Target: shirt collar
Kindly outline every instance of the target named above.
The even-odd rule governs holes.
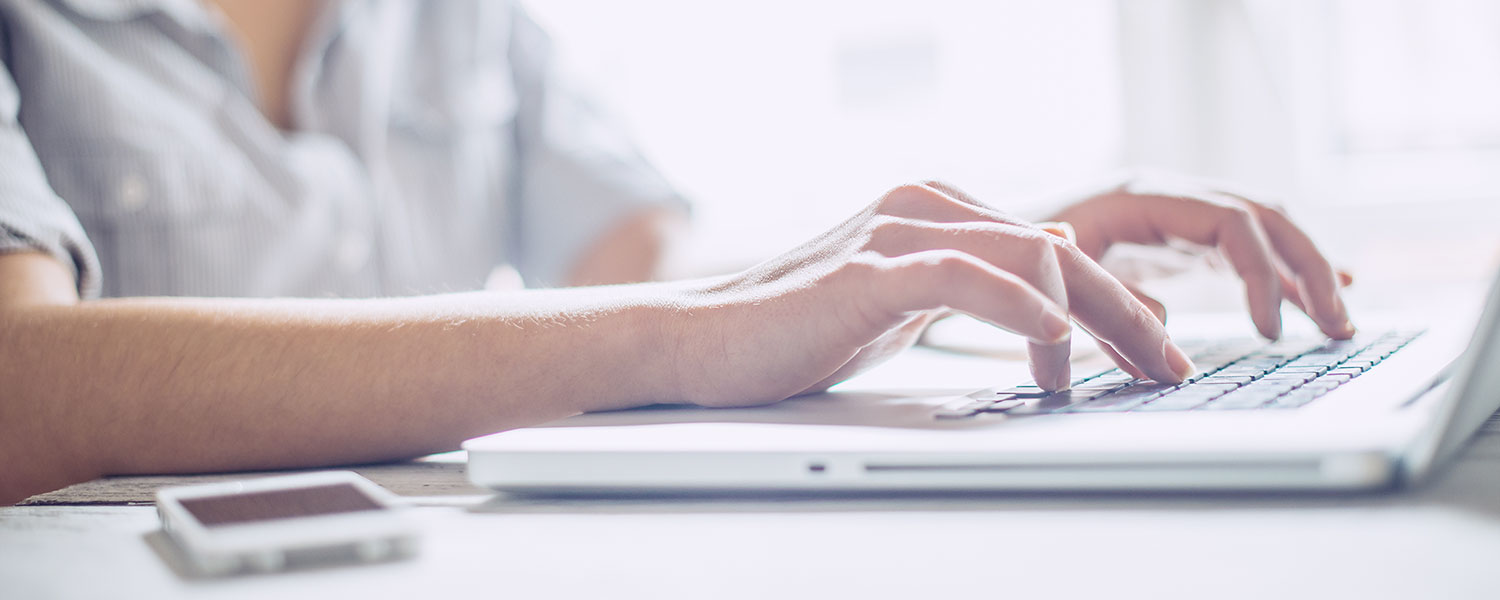
[[[196,0],[56,0],[57,3],[65,6],[71,11],[86,18],[102,21],[124,21],[155,13],[166,13],[181,17],[187,10],[192,9],[201,13],[201,8]]]

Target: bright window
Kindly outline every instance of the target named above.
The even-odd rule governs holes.
[[[1083,177],[1094,177],[1118,165],[1121,127],[1115,9],[1113,0],[997,2],[938,0],[923,2],[855,2],[835,0],[768,0],[756,2],[549,0],[531,8],[628,125],[658,164],[697,201],[700,254],[732,263],[756,260],[793,246],[834,225],[893,185],[925,178],[947,179],[982,197],[1005,203]]]

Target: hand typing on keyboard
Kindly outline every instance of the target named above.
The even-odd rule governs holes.
[[[1052,218],[1072,224],[1080,250],[1096,260],[1102,259],[1111,246],[1119,243],[1161,245],[1177,238],[1221,253],[1244,282],[1251,317],[1260,333],[1270,341],[1281,338],[1281,301],[1289,301],[1313,319],[1323,333],[1340,341],[1356,334],[1339,292],[1353,280],[1349,274],[1335,270],[1308,236],[1292,222],[1281,208],[1252,200],[1244,194],[1165,174],[1137,174],[1062,210]],[[1101,341],[1101,346],[1124,371],[1142,379],[1147,376],[1125,360],[1111,343]],[[1165,307],[1127,284],[1128,288],[1160,318],[1165,319]]]
[[[1067,240],[1044,227],[1019,220],[939,181],[898,187],[843,224],[791,252],[694,293],[685,307],[692,318],[678,329],[683,357],[676,365],[685,400],[715,406],[758,404],[800,393],[821,391],[909,346],[933,318],[953,309],[1026,336],[1035,395],[1066,389],[1074,383],[1069,362],[1070,319],[1094,336],[1120,369],[1114,379],[1078,380],[1078,390],[1025,404],[1028,410],[1044,410],[1115,391],[1113,387],[1139,380],[1175,385],[1201,371],[1167,335],[1161,305],[1135,292],[1097,263],[1116,244],[1162,244],[1178,238],[1224,254],[1244,281],[1252,320],[1268,340],[1281,337],[1280,304],[1285,299],[1304,309],[1331,339],[1348,339],[1355,333],[1339,295],[1341,278],[1306,235],[1278,209],[1213,188],[1131,178],[1057,212],[1055,221],[1072,224],[1076,240]],[[1256,385],[1262,374],[1228,370],[1173,402]],[[1138,381],[1129,393],[1150,394],[1160,390]]]

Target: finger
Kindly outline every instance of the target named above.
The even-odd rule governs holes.
[[[1147,375],[1131,364],[1112,346],[1105,342],[1096,338],[1096,343],[1113,362],[1121,369],[1137,379],[1150,379]],[[1163,304],[1134,286],[1122,283],[1130,293],[1138,300],[1165,326],[1166,320],[1166,310]]]
[[[1185,354],[1169,339],[1161,325],[1144,305],[1127,291],[1119,282],[1071,244],[1065,244],[1071,257],[1066,261],[1059,256],[1064,271],[1067,291],[1065,304],[1086,330],[1121,349],[1121,353],[1155,379],[1166,382],[1176,382],[1191,374],[1195,368]],[[1015,224],[1014,219],[984,205],[958,189],[941,182],[929,182],[917,188],[942,192],[970,207],[972,216],[948,219],[957,222],[986,220],[1031,229],[1029,224]],[[1279,311],[1269,311],[1276,315],[1275,323],[1279,326]],[[923,194],[910,194],[907,198],[922,198]],[[953,204],[944,204],[945,210],[953,211]],[[1033,364],[1037,359],[1037,352],[1032,352]]]
[[[967,197],[954,196],[939,188],[929,184],[913,184],[900,186],[889,191],[875,204],[875,212],[882,215],[940,223],[978,221],[1001,222],[1019,226],[1028,226],[1025,222],[983,205]]]
[[[929,181],[916,186],[905,186],[893,190],[879,212],[888,215],[938,223],[982,222],[1007,224],[1018,228],[1036,230],[1033,226],[986,205],[953,186],[939,181]],[[1034,341],[1028,344],[1029,367],[1038,386],[1051,390],[1065,389],[1071,382],[1071,343],[1048,344]],[[1019,275],[1066,310],[1067,294],[1049,247],[1045,247],[1049,255],[1011,265],[1005,270]],[[907,247],[906,252],[942,247],[947,244],[928,242],[925,247]]]
[[[1164,304],[1135,287],[1127,283],[1122,283],[1128,291],[1138,300],[1164,325],[1166,324],[1167,312]]]
[[[1117,280],[1075,247],[1036,230],[997,223],[972,222],[941,224],[896,219],[877,228],[867,246],[890,257],[937,248],[951,248],[979,258],[1004,271],[1017,274],[1028,281],[1054,281],[1046,270],[1054,268],[1060,273],[1064,300],[1055,304],[1067,307],[1084,328],[1113,346],[1128,360],[1154,379],[1169,382],[1179,381],[1193,371],[1192,363],[1169,339],[1162,324],[1151,311]],[[1033,362],[1054,358],[1033,354]],[[1038,385],[1043,385],[1047,378],[1038,376]]]
[[[1305,289],[1301,289],[1299,283],[1293,280],[1292,276],[1283,271],[1281,274],[1283,289],[1289,291],[1285,295],[1287,300],[1291,302],[1306,314],[1311,314],[1306,307],[1306,301],[1302,299],[1306,293]],[[1353,335],[1354,331],[1351,324],[1351,328],[1347,337],[1343,335],[1331,335],[1337,339],[1347,339]],[[1340,300],[1340,309],[1344,310],[1341,298]],[[1347,280],[1352,282],[1352,277]],[[1345,280],[1341,276],[1341,282]]]
[[[934,223],[959,223],[970,222],[1003,223],[1019,228],[1036,230],[1032,226],[984,205],[956,188],[940,182],[929,182],[924,184],[897,187],[878,202],[876,212],[887,217]],[[1070,362],[1071,344],[1034,342],[1028,345],[1031,372],[1038,386],[1051,390],[1064,389],[1070,382]],[[1056,260],[1052,258],[1032,261],[1016,269],[1005,269],[1019,275],[1066,310],[1067,293],[1055,266],[1046,266]],[[946,247],[946,243],[930,242],[921,247],[907,247],[903,253]]]
[[[1037,229],[989,222],[934,223],[918,220],[885,218],[872,225],[867,247],[888,256],[898,256],[932,250],[952,248],[981,259],[1005,272],[1015,275],[1045,295],[1066,312],[1068,295],[1051,241]],[[1033,340],[1028,349],[1032,374],[1038,386],[1050,390],[1065,389],[1070,382],[1070,364],[1071,344]],[[971,211],[971,218],[983,218]]]
[[[1352,285],[1354,281],[1353,275],[1347,271],[1340,269],[1337,272],[1340,287],[1348,287]]]
[[[979,200],[973,196],[951,184],[940,180],[930,180],[923,182],[923,186],[937,191],[949,196],[958,201],[968,205],[978,214],[991,221],[1019,226],[1034,227],[1031,223],[995,208]],[[1068,232],[1065,234],[1071,242],[1075,238],[1072,229],[1072,225],[1067,223],[1055,223],[1059,226],[1066,226]]]
[[[1355,332],[1339,296],[1340,282],[1339,275],[1309,237],[1282,212],[1253,202],[1247,202],[1262,223],[1271,244],[1283,262],[1294,274],[1305,312],[1315,321],[1323,332],[1335,338],[1348,338]]]
[[[1059,253],[1059,260],[1068,292],[1068,305],[1076,321],[1086,330],[1111,346],[1132,364],[1155,381],[1176,383],[1191,375],[1197,369],[1186,355],[1169,337],[1163,324],[1154,313],[1121,283],[1075,246],[1063,244]]]
[[[977,199],[971,195],[950,183],[939,180],[927,180],[921,184],[925,186],[937,190],[958,200],[976,207],[993,210],[993,208]]]
[[[1278,269],[1278,273],[1281,278],[1284,296],[1286,300],[1291,302],[1305,313],[1307,312],[1306,305],[1302,298],[1303,293],[1298,284],[1290,274],[1283,270]]]
[[[1120,202],[1127,203],[1115,223],[1114,232],[1119,241],[1136,243],[1157,244],[1170,237],[1178,237],[1194,243],[1217,247],[1228,260],[1244,284],[1252,319],[1262,335],[1269,339],[1279,339],[1281,331],[1280,308],[1282,297],[1280,284],[1270,243],[1254,211],[1236,201],[1214,202],[1198,197],[1150,195],[1137,195],[1124,197]]]
[[[1048,222],[1036,223],[1035,226],[1046,232],[1076,245],[1077,241],[1077,235],[1076,230],[1071,223],[1064,221],[1050,221]]]
[[[873,289],[869,290],[871,297],[881,299],[890,313],[903,313],[949,308],[968,314],[996,326],[1022,335],[1038,343],[1057,344],[1070,338],[1071,328],[1065,310],[1018,276],[1004,271],[976,257],[951,249],[923,251],[892,258],[883,256],[868,260],[874,267]]]

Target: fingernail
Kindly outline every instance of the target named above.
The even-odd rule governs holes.
[[[1043,311],[1041,322],[1043,333],[1047,336],[1046,343],[1059,343],[1068,339],[1071,332],[1071,326],[1067,316],[1056,310],[1048,309]]]
[[[1340,328],[1341,334],[1347,337],[1353,337],[1357,330],[1350,320],[1345,319]]]
[[[1356,333],[1356,329],[1349,318],[1347,308],[1341,296],[1335,291],[1334,298],[1334,302],[1337,308],[1337,314],[1342,317],[1342,322],[1337,328],[1338,332],[1345,338],[1351,337]]]
[[[1185,380],[1193,375],[1196,371],[1196,367],[1183,351],[1178,347],[1169,339],[1164,340],[1163,349],[1163,354],[1168,366],[1180,379]]]
[[[1071,365],[1065,362],[1062,367],[1055,375],[1054,379],[1051,384],[1043,387],[1052,391],[1061,391],[1070,389],[1071,385]]]

